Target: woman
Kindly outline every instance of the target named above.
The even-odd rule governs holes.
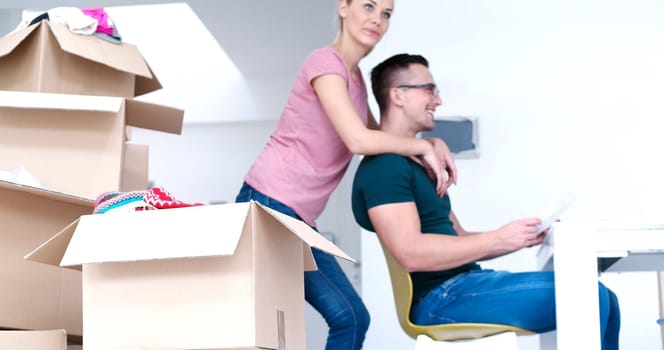
[[[254,200],[283,213],[302,220],[315,228],[315,221],[323,210],[330,195],[342,178],[353,154],[395,153],[406,156],[420,157],[429,168],[431,176],[437,183],[437,190],[441,196],[450,184],[456,182],[456,171],[448,147],[438,139],[427,140],[394,136],[377,130],[377,124],[369,111],[366,88],[358,65],[361,59],[369,53],[387,31],[394,4],[393,0],[340,0],[337,7],[340,24],[339,34],[332,44],[313,51],[306,59],[297,76],[277,126],[262,152],[249,170],[236,202]],[[305,299],[320,312],[330,328],[325,349],[361,349],[369,323],[369,313],[334,257],[312,248],[318,271],[305,272]],[[444,173],[449,173],[449,179],[445,179]]]

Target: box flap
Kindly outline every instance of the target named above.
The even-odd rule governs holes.
[[[78,35],[72,32],[63,24],[47,22],[50,28],[62,50],[89,60],[103,64],[118,70],[151,79],[153,76],[147,64],[135,45],[124,42],[120,44],[116,44],[103,40],[91,35]]]
[[[69,225],[31,252],[24,256],[24,259],[31,261],[42,263],[55,266],[60,266],[63,257],[79,222],[78,219]],[[80,270],[80,266],[75,266],[72,268]]]
[[[133,100],[126,100],[126,123],[133,126],[160,131],[176,134],[181,134],[184,114],[183,110],[150,103]]]
[[[62,94],[36,92],[8,91],[0,90],[0,108],[12,108],[58,110],[76,110],[106,112],[118,113],[121,109],[124,99],[120,97]]]
[[[317,265],[313,256],[313,254],[310,247],[306,244],[302,244],[303,250],[303,260],[304,268],[303,266],[304,271],[313,271],[317,270]]]
[[[339,248],[331,242],[318,233],[308,225],[302,221],[291,217],[256,202],[259,207],[266,211],[274,217],[292,232],[310,246],[319,249],[328,253],[352,262],[356,261]]]
[[[243,231],[250,203],[231,203],[233,204],[213,205],[132,212],[108,212],[104,214],[83,215],[78,225],[60,264],[62,266],[73,266],[90,263],[133,261],[160,259],[233,255]]]
[[[18,191],[35,195],[42,197],[55,199],[61,202],[84,206],[88,206],[92,212],[94,204],[93,200],[79,197],[63,193],[45,189],[20,184],[2,180],[0,180],[0,188],[10,189],[8,190]]]
[[[52,330],[4,330],[0,331],[0,349],[42,350],[66,350],[67,346],[67,335],[65,329],[54,329]]]
[[[125,104],[125,119],[127,125],[176,134],[180,134],[183,126],[184,111],[180,109],[119,97],[84,95],[65,94],[0,90],[0,108],[11,108],[57,110],[65,110],[119,113],[123,103]]]
[[[37,26],[30,26],[30,27],[22,29],[14,33],[5,36],[0,38],[0,57],[4,57],[10,53],[26,38],[34,31]]]
[[[140,96],[161,89],[162,87],[161,83],[155,75],[150,67],[149,68],[153,78],[147,78],[140,76],[136,76],[134,91],[134,96]]]

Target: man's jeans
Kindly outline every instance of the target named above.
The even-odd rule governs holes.
[[[337,262],[335,257],[312,247],[312,253],[318,268],[316,271],[305,271],[304,276],[305,300],[322,315],[330,328],[325,350],[347,350],[361,349],[370,321],[369,314],[361,299]],[[293,210],[284,204],[259,192],[249,185],[244,183],[237,197],[235,202],[245,202],[253,200],[263,205],[295,218],[301,219]]]
[[[414,323],[423,325],[447,323],[489,323],[510,325],[541,333],[556,329],[554,276],[553,272],[545,271],[514,273],[484,269],[467,272],[455,276],[429,292],[418,302],[414,304],[411,313],[411,318]],[[620,325],[620,312],[617,298],[613,292],[600,283],[599,284],[601,338],[603,350],[617,350]]]

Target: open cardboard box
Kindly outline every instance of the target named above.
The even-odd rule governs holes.
[[[95,199],[101,192],[122,190],[122,178],[126,152],[126,125],[177,134],[181,133],[184,111],[177,109],[123,98],[95,96],[8,91],[0,91],[0,169],[23,167],[47,189],[86,198]],[[138,158],[147,159],[146,148]]]
[[[238,203],[133,212],[120,212],[83,216],[26,256],[26,259],[74,269],[83,269],[83,312],[84,344],[86,349],[284,349],[305,350],[304,284],[302,271],[316,269],[310,247],[315,247],[333,255],[352,261],[350,257],[303,222],[253,202]]]
[[[19,330],[0,330],[0,349],[7,350],[66,350],[67,345],[66,330],[62,329],[54,329],[52,330],[31,330],[27,331]]]
[[[79,271],[58,268],[25,260],[23,256],[52,236],[53,232],[60,230],[82,215],[93,213],[93,202],[89,200],[4,181],[0,181],[0,236],[2,243],[0,247],[0,311],[0,328],[25,329],[66,329],[69,335],[81,337],[82,333],[82,318],[81,275]]]
[[[1,38],[0,39],[0,90],[7,90],[107,96],[116,96],[130,98],[160,89],[161,85],[154,75],[135,45],[127,43],[115,44],[90,35],[81,35],[73,33],[63,24],[43,21]]]

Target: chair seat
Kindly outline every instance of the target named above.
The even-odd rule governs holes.
[[[381,245],[387,263],[391,281],[396,309],[399,322],[402,328],[411,338],[419,340],[422,335],[428,337],[431,341],[443,343],[464,340],[480,339],[506,333],[511,333],[503,337],[497,337],[502,339],[503,338],[515,337],[515,335],[521,335],[534,334],[534,332],[509,325],[476,323],[460,323],[429,325],[419,325],[412,323],[409,316],[411,306],[413,291],[412,281],[409,273],[401,267],[401,266],[385,247]]]
[[[481,338],[506,332],[514,332],[519,335],[524,335],[533,334],[533,332],[520,328],[507,325],[474,323],[459,323],[432,325],[422,326],[411,323],[408,328],[410,328],[407,332],[412,337],[416,339],[417,335],[423,334],[435,340],[452,341],[452,340],[473,339]]]
[[[418,335],[415,350],[519,350],[519,345],[516,333],[512,332],[505,332],[498,334],[470,340],[448,341],[437,341],[430,338],[425,335]]]

